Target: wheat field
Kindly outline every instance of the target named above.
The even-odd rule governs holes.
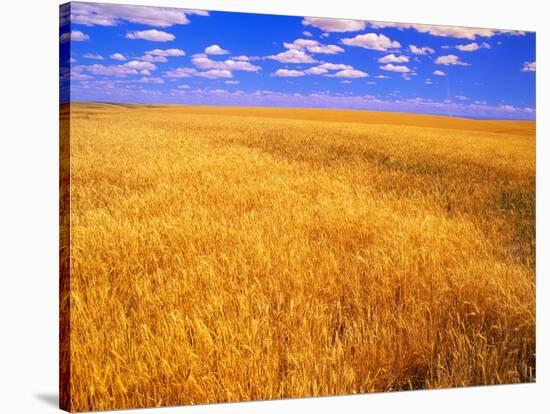
[[[62,110],[61,187],[62,215],[61,346],[61,405],[71,411],[78,411],[300,397],[535,381],[535,123],[526,121],[482,121],[433,116],[344,110],[115,105],[76,103]]]

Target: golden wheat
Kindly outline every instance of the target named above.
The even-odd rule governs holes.
[[[68,408],[74,411],[327,395],[535,381],[535,139],[533,122],[479,121],[429,116],[322,110],[251,108],[148,107],[73,103],[70,118],[70,204],[70,293],[66,299],[71,334],[65,349]]]

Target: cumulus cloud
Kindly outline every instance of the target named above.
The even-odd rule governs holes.
[[[196,76],[203,77],[211,79],[224,78],[232,78],[232,74],[231,71],[227,70],[222,70],[215,69],[207,71],[196,73],[195,77]]]
[[[385,51],[389,49],[393,49],[398,48],[401,46],[399,42],[393,41],[389,38],[383,34],[367,33],[368,34],[358,35],[353,38],[346,38],[342,39],[342,43],[351,46],[361,47],[363,48],[381,51]]]
[[[536,70],[536,62],[534,61],[532,62],[524,62],[523,68],[521,69],[523,73],[524,72],[535,72]]]
[[[481,44],[475,43],[477,42],[473,42],[468,44],[454,46],[460,51],[465,52],[471,52],[476,51],[480,49],[489,49],[490,47],[489,43],[483,42]]]
[[[169,57],[178,57],[185,56],[185,52],[183,50],[175,48],[170,48],[172,49],[156,49],[145,52],[146,55],[158,56]]]
[[[87,66],[81,65],[71,65],[71,68],[65,67],[60,67],[60,80],[77,80],[82,81],[87,80],[92,78],[92,76],[83,73],[86,67]]]
[[[124,64],[123,66],[126,67],[133,69],[140,70],[148,70],[148,71],[157,69],[155,65],[149,62],[145,62],[136,60],[133,60],[129,62]]]
[[[470,64],[461,61],[459,57],[455,55],[451,54],[449,55],[441,56],[439,57],[435,60],[435,64],[444,65],[446,66],[453,65],[467,66]]]
[[[99,76],[112,76],[121,78],[130,75],[137,75],[139,74],[149,76],[151,71],[156,70],[156,66],[151,63],[134,60],[123,64],[115,65],[92,64],[94,65],[82,65],[74,66],[71,75],[71,79],[86,79],[90,75],[85,75],[85,72]],[[75,76],[73,78],[73,72]]]
[[[334,63],[326,62],[316,67],[328,70],[348,70],[353,69],[353,67],[349,65],[345,64],[336,64]]]
[[[113,4],[89,3],[77,3],[70,4],[71,22],[89,26],[97,25],[104,26],[115,26],[124,21],[156,27],[168,27],[177,24],[186,24],[190,23],[188,15],[208,16],[208,12],[197,10],[190,10],[170,8]]]
[[[69,41],[69,40],[75,42],[81,41],[85,41],[90,39],[89,35],[77,30],[72,30],[70,33],[68,32],[61,34],[60,38],[60,42],[63,43]]]
[[[212,60],[205,54],[195,54],[192,59],[192,63],[196,66],[202,69],[227,70],[225,71],[237,71],[256,72],[262,68],[247,61],[239,60],[228,59],[224,61],[216,61]]]
[[[302,50],[296,49],[290,49],[286,51],[279,53],[275,55],[268,56],[268,58],[278,61],[282,63],[314,63],[317,61]]]
[[[272,74],[272,76],[277,77],[300,77],[305,75],[304,71],[292,70],[282,69],[278,69],[277,71]]]
[[[381,66],[380,65],[380,69],[388,71],[396,72],[401,73],[408,73],[412,71],[406,66],[402,65],[393,65],[392,63],[388,63],[388,64]]]
[[[185,68],[179,67],[181,68],[176,68],[176,69],[165,72],[166,77],[171,78],[186,78],[190,77],[196,73],[197,73],[197,70],[193,68]]]
[[[374,21],[369,23],[372,28],[396,28],[401,30],[408,29],[413,29],[421,33],[427,33],[434,36],[460,38],[474,40],[478,37],[491,37],[497,35],[514,35],[518,36],[525,35],[526,32],[509,30],[498,30],[479,28],[473,28],[453,26],[446,26],[418,24],[398,23],[380,22]]]
[[[352,69],[344,69],[330,75],[325,75],[327,76],[339,78],[360,78],[369,77],[368,73],[364,72],[360,70]]]
[[[435,53],[435,50],[431,48],[426,46],[424,47],[418,47],[414,45],[410,45],[409,48],[410,52],[416,55],[424,55],[431,54]]]
[[[95,64],[93,65],[86,66],[83,70],[94,75],[106,76],[125,77],[129,75],[136,75],[140,73],[135,69],[120,65],[107,66],[100,64]]]
[[[499,105],[499,108],[504,111],[507,112],[516,112],[517,110],[517,108],[511,105]]]
[[[208,16],[209,16],[209,12],[207,10],[193,9],[185,9],[184,12],[188,15]]]
[[[164,82],[165,81],[161,78],[155,77],[143,77],[137,81],[140,83],[155,84],[163,84]]]
[[[445,76],[446,74],[446,73],[440,70],[436,70],[432,73],[435,75],[440,76]]]
[[[164,56],[156,55],[152,55],[146,54],[142,56],[138,59],[140,60],[148,62],[159,62],[163,63],[168,61],[168,59]]]
[[[313,36],[311,32],[307,31],[303,31],[302,34],[307,37],[311,37]]]
[[[304,71],[305,73],[315,75],[319,75],[324,74],[328,72],[328,70],[319,66],[314,66],[316,67],[312,67]]]
[[[103,56],[102,56],[98,54],[91,53],[87,53],[82,55],[83,58],[98,60],[104,60]]]
[[[318,28],[326,32],[350,32],[364,30],[366,26],[365,21],[357,20],[335,19],[329,18],[325,18],[305,17],[301,23],[306,26],[310,26]]]
[[[408,57],[403,55],[399,56],[397,56],[393,54],[390,54],[378,59],[378,62],[383,63],[405,63],[409,62],[409,58]]]
[[[228,80],[224,82],[225,84],[234,85],[241,83],[237,80]]]
[[[171,41],[175,39],[175,37],[173,34],[158,30],[154,29],[149,30],[128,32],[126,35],[126,38],[131,39],[139,39],[151,41],[162,42]]]
[[[334,45],[325,45],[321,44],[317,41],[309,39],[297,39],[291,43],[285,42],[284,47],[288,49],[305,50],[311,53],[334,54],[339,53],[345,51],[341,47]]]
[[[222,48],[218,45],[216,44],[214,44],[204,49],[204,52],[209,55],[225,55],[229,53],[229,51]]]
[[[119,53],[114,53],[109,56],[111,59],[119,61],[125,61],[126,59],[126,58],[123,54]]]
[[[330,77],[345,78],[360,78],[369,76],[368,73],[355,69],[350,65],[325,62],[319,65],[311,67],[305,70],[298,70],[280,69],[273,73],[272,76],[283,77],[299,77],[307,75],[322,75]]]

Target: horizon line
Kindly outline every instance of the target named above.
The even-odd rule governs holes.
[[[450,115],[422,112],[389,111],[370,109],[347,108],[335,107],[318,107],[312,106],[308,107],[300,106],[283,106],[261,105],[225,105],[221,104],[197,105],[181,103],[161,103],[163,102],[153,103],[126,102],[120,101],[92,101],[79,100],[75,101],[58,102],[60,106],[69,104],[104,104],[134,106],[147,106],[151,107],[160,106],[187,107],[206,107],[229,108],[260,108],[283,109],[330,110],[362,112],[374,112],[396,114],[402,114],[426,116],[469,120],[486,121],[511,121],[532,122],[536,123],[536,114],[533,119],[523,118],[496,118],[474,117]]]

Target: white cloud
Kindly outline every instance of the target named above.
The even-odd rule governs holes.
[[[432,73],[435,75],[440,76],[445,76],[446,74],[446,73],[440,70],[436,70]]]
[[[139,58],[137,59],[147,62],[159,62],[163,63],[168,61],[168,60],[165,56],[153,55],[146,54]]]
[[[464,101],[469,99],[468,97],[461,95],[456,95],[455,97],[460,100]]]
[[[483,48],[490,48],[489,44],[485,42],[480,43],[482,44],[475,43],[477,42],[473,42],[468,44],[454,46],[460,51],[465,52],[471,52],[476,51]]]
[[[82,55],[83,58],[98,60],[104,60],[103,56],[99,55],[100,54],[87,53]]]
[[[72,57],[68,60],[68,63],[73,64],[78,62],[77,59],[76,59]]]
[[[75,74],[79,74],[85,76],[82,72],[87,72],[93,74],[93,75],[104,76],[125,77],[129,75],[150,75],[150,71],[156,70],[156,66],[151,63],[134,60],[125,64],[115,65],[108,65],[108,66],[100,64],[86,65],[80,65],[73,67]]]
[[[161,78],[155,77],[143,77],[137,82],[141,83],[156,84],[163,84],[164,82],[165,81]]]
[[[344,51],[344,49],[338,46],[334,45],[324,45],[320,44],[320,45],[308,48],[308,51],[312,53],[330,54],[334,54],[339,53]]]
[[[74,31],[68,32],[61,34],[60,38],[60,42],[63,43],[69,41],[69,40],[75,42],[81,41],[85,41],[90,39],[89,35],[77,30],[72,30]]]
[[[366,26],[365,21],[357,20],[335,19],[329,18],[325,18],[305,17],[302,22],[303,25],[316,27],[326,32],[350,32],[364,30]]]
[[[126,59],[126,58],[123,54],[119,53],[114,53],[109,56],[111,59],[119,61],[125,61]]]
[[[336,72],[335,74],[329,75],[325,75],[327,76],[339,78],[360,78],[369,77],[368,73],[359,70],[353,69],[346,69]]]
[[[455,55],[451,54],[449,55],[442,56],[438,57],[435,61],[435,64],[444,65],[448,66],[451,65],[456,65],[467,66],[470,64],[461,61],[459,57]]]
[[[378,59],[378,62],[383,63],[405,63],[409,62],[409,58],[408,57],[403,55],[399,56],[397,56],[393,54],[390,54]]]
[[[460,38],[474,40],[478,37],[490,37],[503,34],[514,35],[525,35],[525,32],[509,30],[498,30],[479,28],[473,28],[453,26],[440,26],[420,24],[394,23],[373,21],[369,24],[375,28],[386,28],[390,27],[402,30],[405,29],[413,29],[421,33],[427,33],[434,36]]]
[[[504,111],[509,112],[516,112],[517,109],[514,106],[510,105],[499,105],[499,108]]]
[[[399,42],[393,41],[383,34],[367,33],[368,34],[358,35],[353,38],[346,38],[342,39],[342,43],[351,46],[355,46],[374,50],[385,51],[389,49],[395,48],[399,48],[401,46]]]
[[[206,48],[204,50],[205,53],[211,55],[225,55],[229,53],[229,51],[222,48],[218,45],[216,44],[212,44],[214,45],[209,46]]]
[[[316,67],[328,70],[349,70],[353,69],[353,67],[349,65],[345,64],[336,64],[328,62],[326,62]]]
[[[126,38],[131,39],[140,39],[152,41],[161,42],[171,41],[175,39],[175,36],[172,34],[154,29],[149,30],[128,32],[126,35]]]
[[[155,70],[156,66],[152,63],[135,60],[133,60],[129,62],[124,64],[123,66],[126,67],[133,69],[140,70]]]
[[[157,7],[136,6],[132,5],[81,3],[71,3],[71,22],[91,26],[95,25],[106,26],[115,26],[124,21],[156,27],[167,27],[177,24],[188,24],[190,22],[186,15],[191,15],[208,16],[208,12],[204,11]]]
[[[394,65],[390,63],[387,64],[383,66],[380,66],[380,69],[388,71],[403,73],[408,73],[411,71],[407,66],[401,65]]]
[[[287,77],[300,77],[306,75],[324,75],[329,77],[348,78],[357,78],[368,77],[367,73],[359,70],[355,70],[352,66],[344,64],[338,64],[326,62],[316,66],[311,67],[305,70],[298,70],[280,69],[273,73],[272,76]],[[337,71],[332,73],[328,71]]]
[[[232,60],[239,61],[249,61],[251,60],[250,57],[249,57],[245,55],[239,55],[241,56],[236,56],[231,58]]]
[[[418,47],[414,45],[410,45],[409,48],[410,52],[416,55],[424,55],[431,54],[435,53],[435,50],[431,48],[426,46],[424,47]]]
[[[315,75],[320,75],[328,72],[328,70],[319,66],[314,66],[316,67],[312,67],[304,71],[305,73]]]
[[[237,80],[228,80],[223,83],[227,84],[234,85],[241,83]]]
[[[192,63],[196,66],[202,69],[210,69],[232,71],[239,71],[254,72],[259,71],[261,67],[252,64],[246,61],[238,60],[228,59],[224,61],[216,61],[212,60],[205,54],[195,54],[192,59]]]
[[[179,67],[181,68],[176,68],[176,69],[165,72],[167,78],[186,78],[190,77],[196,73],[197,73],[196,69],[192,68],[183,68]]]
[[[277,71],[272,74],[272,76],[277,77],[300,77],[305,75],[304,71],[292,70],[282,69],[278,69]]]
[[[307,31],[303,31],[302,34],[307,37],[311,37],[313,36],[311,32]]]
[[[307,39],[296,39],[295,41],[291,43],[285,42],[283,44],[285,48],[290,49],[296,49],[303,50],[309,47],[315,46],[319,44],[319,42],[315,40]]]
[[[375,78],[382,79],[388,79],[391,77],[384,75],[376,75]]]
[[[188,15],[208,16],[209,16],[209,12],[207,10],[193,9],[185,9],[184,12]]]
[[[279,53],[275,55],[268,56],[268,58],[278,61],[282,63],[314,63],[317,61],[302,50],[294,49],[290,49],[286,51]]]
[[[124,77],[128,75],[137,75],[139,72],[135,69],[120,65],[107,66],[100,64],[89,65],[82,69],[94,75],[107,76]]]
[[[532,61],[534,62],[524,62],[523,69],[522,67],[522,72],[531,72],[529,71],[535,72],[536,70],[536,61]]]
[[[146,55],[158,56],[169,57],[178,57],[185,56],[185,52],[180,49],[173,48],[169,49],[165,49],[165,50],[160,49],[156,49],[149,51],[145,52]]]
[[[232,74],[231,71],[227,70],[222,70],[215,69],[204,72],[195,73],[197,74],[194,76],[198,76],[207,78],[211,79],[224,78],[232,78]]]
[[[321,44],[317,41],[309,39],[297,39],[291,43],[284,42],[284,47],[288,49],[305,50],[309,51],[311,53],[336,54],[345,51],[341,47],[334,45],[325,45]]]

